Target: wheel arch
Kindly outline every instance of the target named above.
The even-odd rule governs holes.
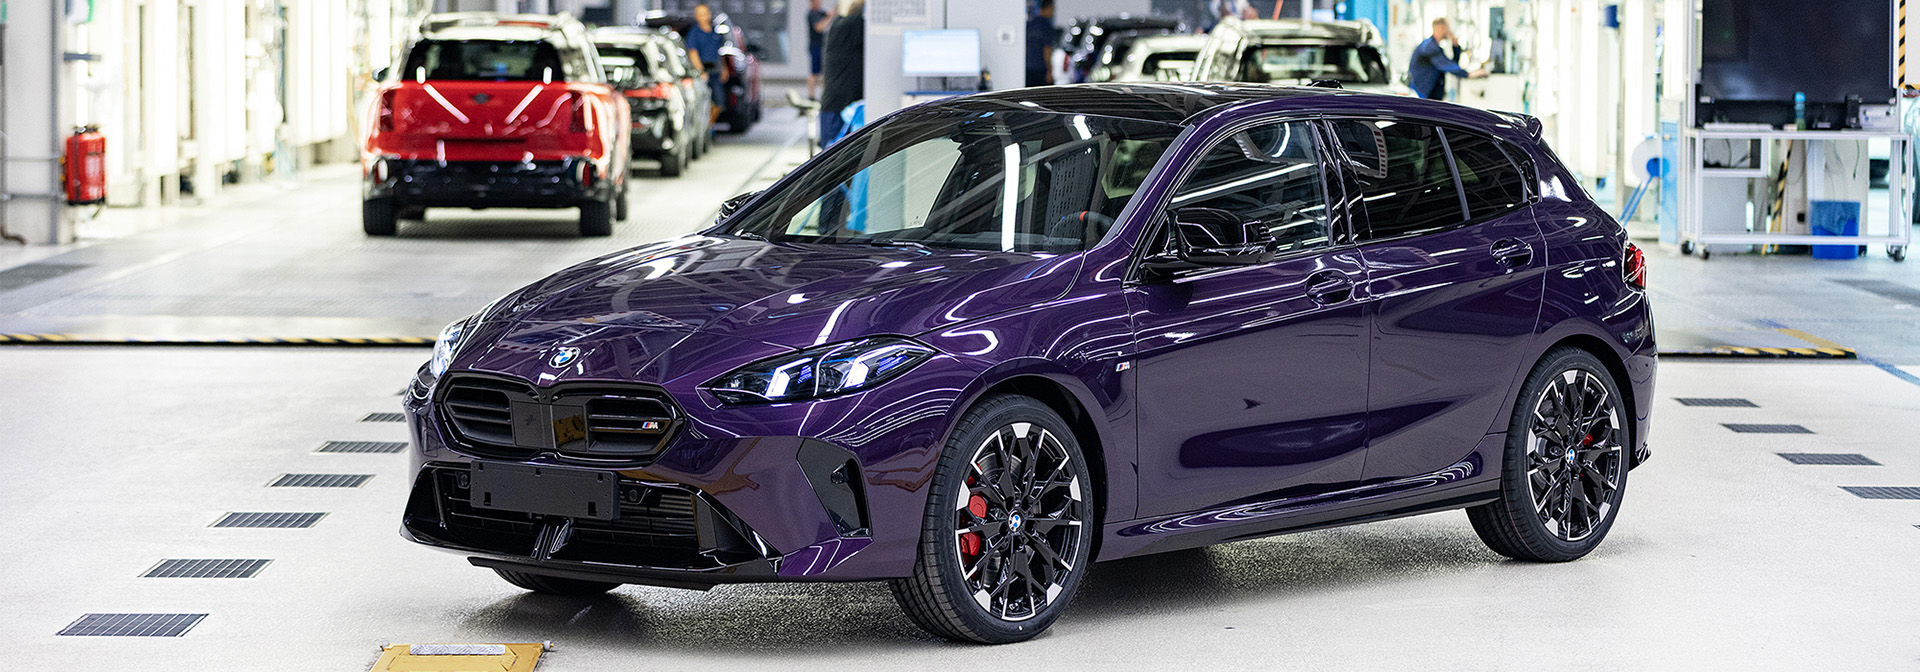
[[[1094,489],[1094,512],[1101,525],[1112,518],[1112,512],[1129,513],[1133,504],[1131,488],[1117,493],[1108,467],[1116,460],[1123,464],[1130,462],[1125,455],[1113,455],[1113,449],[1120,446],[1112,431],[1103,420],[1093,415],[1101,406],[1092,392],[1078,379],[1053,364],[1040,361],[1007,361],[981,375],[954,406],[939,445],[947,444],[960,417],[983,400],[998,394],[1013,394],[1033,398],[1053,410],[1068,424],[1088,464],[1090,486]],[[1098,557],[1101,535],[1096,533],[1090,557]]]
[[[1550,353],[1562,347],[1578,349],[1592,355],[1602,363],[1622,396],[1629,414],[1636,414],[1642,400],[1636,398],[1636,392],[1622,355],[1614,346],[1599,336],[1582,331],[1577,331],[1559,336],[1540,351],[1533,361],[1535,366]],[[1629,433],[1628,446],[1640,446],[1640,430],[1637,422],[1626,422]],[[1640,459],[1639,450],[1629,450],[1630,466],[1637,464]]]

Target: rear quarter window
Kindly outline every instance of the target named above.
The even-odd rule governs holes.
[[[1493,138],[1474,133],[1448,128],[1445,133],[1452,152],[1470,217],[1478,219],[1527,204],[1529,198],[1526,173]]]

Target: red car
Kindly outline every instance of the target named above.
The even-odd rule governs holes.
[[[386,73],[371,100],[363,132],[363,227],[368,236],[394,235],[398,219],[421,219],[427,207],[580,208],[579,230],[583,236],[609,236],[613,220],[624,220],[629,156],[629,105],[605,80],[597,54],[583,25],[570,17],[463,12],[428,16],[400,66]]]

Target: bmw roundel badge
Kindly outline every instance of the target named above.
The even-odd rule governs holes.
[[[569,347],[564,347],[558,349],[550,358],[548,363],[551,368],[559,368],[563,367],[577,359],[580,353],[579,348]]]

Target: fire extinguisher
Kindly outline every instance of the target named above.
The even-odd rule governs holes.
[[[63,159],[65,196],[69,205],[87,205],[104,203],[106,190],[105,167],[105,140],[97,125],[88,125],[76,128],[66,141]]]

